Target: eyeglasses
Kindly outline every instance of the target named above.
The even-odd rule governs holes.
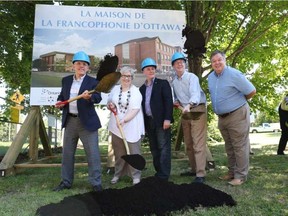
[[[128,78],[126,79],[131,79],[133,77],[130,75],[122,75],[121,76],[123,79]]]

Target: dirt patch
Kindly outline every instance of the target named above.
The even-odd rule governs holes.
[[[81,216],[117,215],[121,216],[128,215],[138,216],[147,215],[169,215],[170,212],[178,210],[185,210],[189,208],[196,210],[197,207],[214,207],[226,205],[227,206],[234,206],[237,204],[231,196],[219,190],[213,188],[205,184],[196,183],[176,185],[172,182],[168,182],[155,177],[143,178],[140,183],[134,186],[120,189],[107,189],[100,192],[89,192],[64,198],[60,203],[46,205],[37,209],[36,214],[42,216],[74,216],[83,215]]]

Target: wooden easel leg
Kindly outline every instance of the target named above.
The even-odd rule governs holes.
[[[51,156],[52,154],[51,148],[49,144],[48,136],[43,122],[41,113],[40,112],[40,108],[35,106],[36,107],[31,107],[30,111],[23,124],[5,155],[0,164],[0,177],[5,177],[3,176],[14,174],[14,165],[17,158],[29,134],[30,134],[30,141],[29,156],[32,161],[36,161],[38,158],[38,146],[39,134],[45,151],[46,156]]]
[[[39,132],[39,112],[36,117],[35,122],[32,127],[30,132],[29,147],[29,154],[30,162],[31,162],[35,163],[38,159],[38,150]]]
[[[43,119],[41,114],[39,111],[39,133],[41,141],[42,144],[44,149],[45,155],[46,156],[52,156],[51,144],[50,146],[49,141],[48,135],[43,121]]]
[[[35,122],[36,116],[37,118],[38,111],[37,107],[32,107],[22,126],[16,136],[11,145],[7,151],[5,155],[0,164],[0,169],[7,169],[12,168],[20,152],[27,137],[31,130],[32,126]]]

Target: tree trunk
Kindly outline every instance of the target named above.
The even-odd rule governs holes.
[[[194,1],[186,1],[185,4],[186,17],[187,25],[191,27],[194,30],[199,30],[203,35],[202,23],[201,19],[203,16],[203,4],[202,2]],[[202,75],[203,71],[202,65],[203,57],[195,57],[191,55],[188,55],[188,63],[189,71],[193,73],[198,76],[200,80],[202,79]]]

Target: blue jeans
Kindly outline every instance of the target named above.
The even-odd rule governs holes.
[[[149,125],[146,131],[148,136],[150,150],[153,158],[153,162],[154,168],[156,172],[155,176],[163,179],[168,180],[171,170],[171,130],[170,128],[165,130],[164,129],[159,127],[159,128],[155,127],[153,123],[153,119],[151,119],[149,123]]]

